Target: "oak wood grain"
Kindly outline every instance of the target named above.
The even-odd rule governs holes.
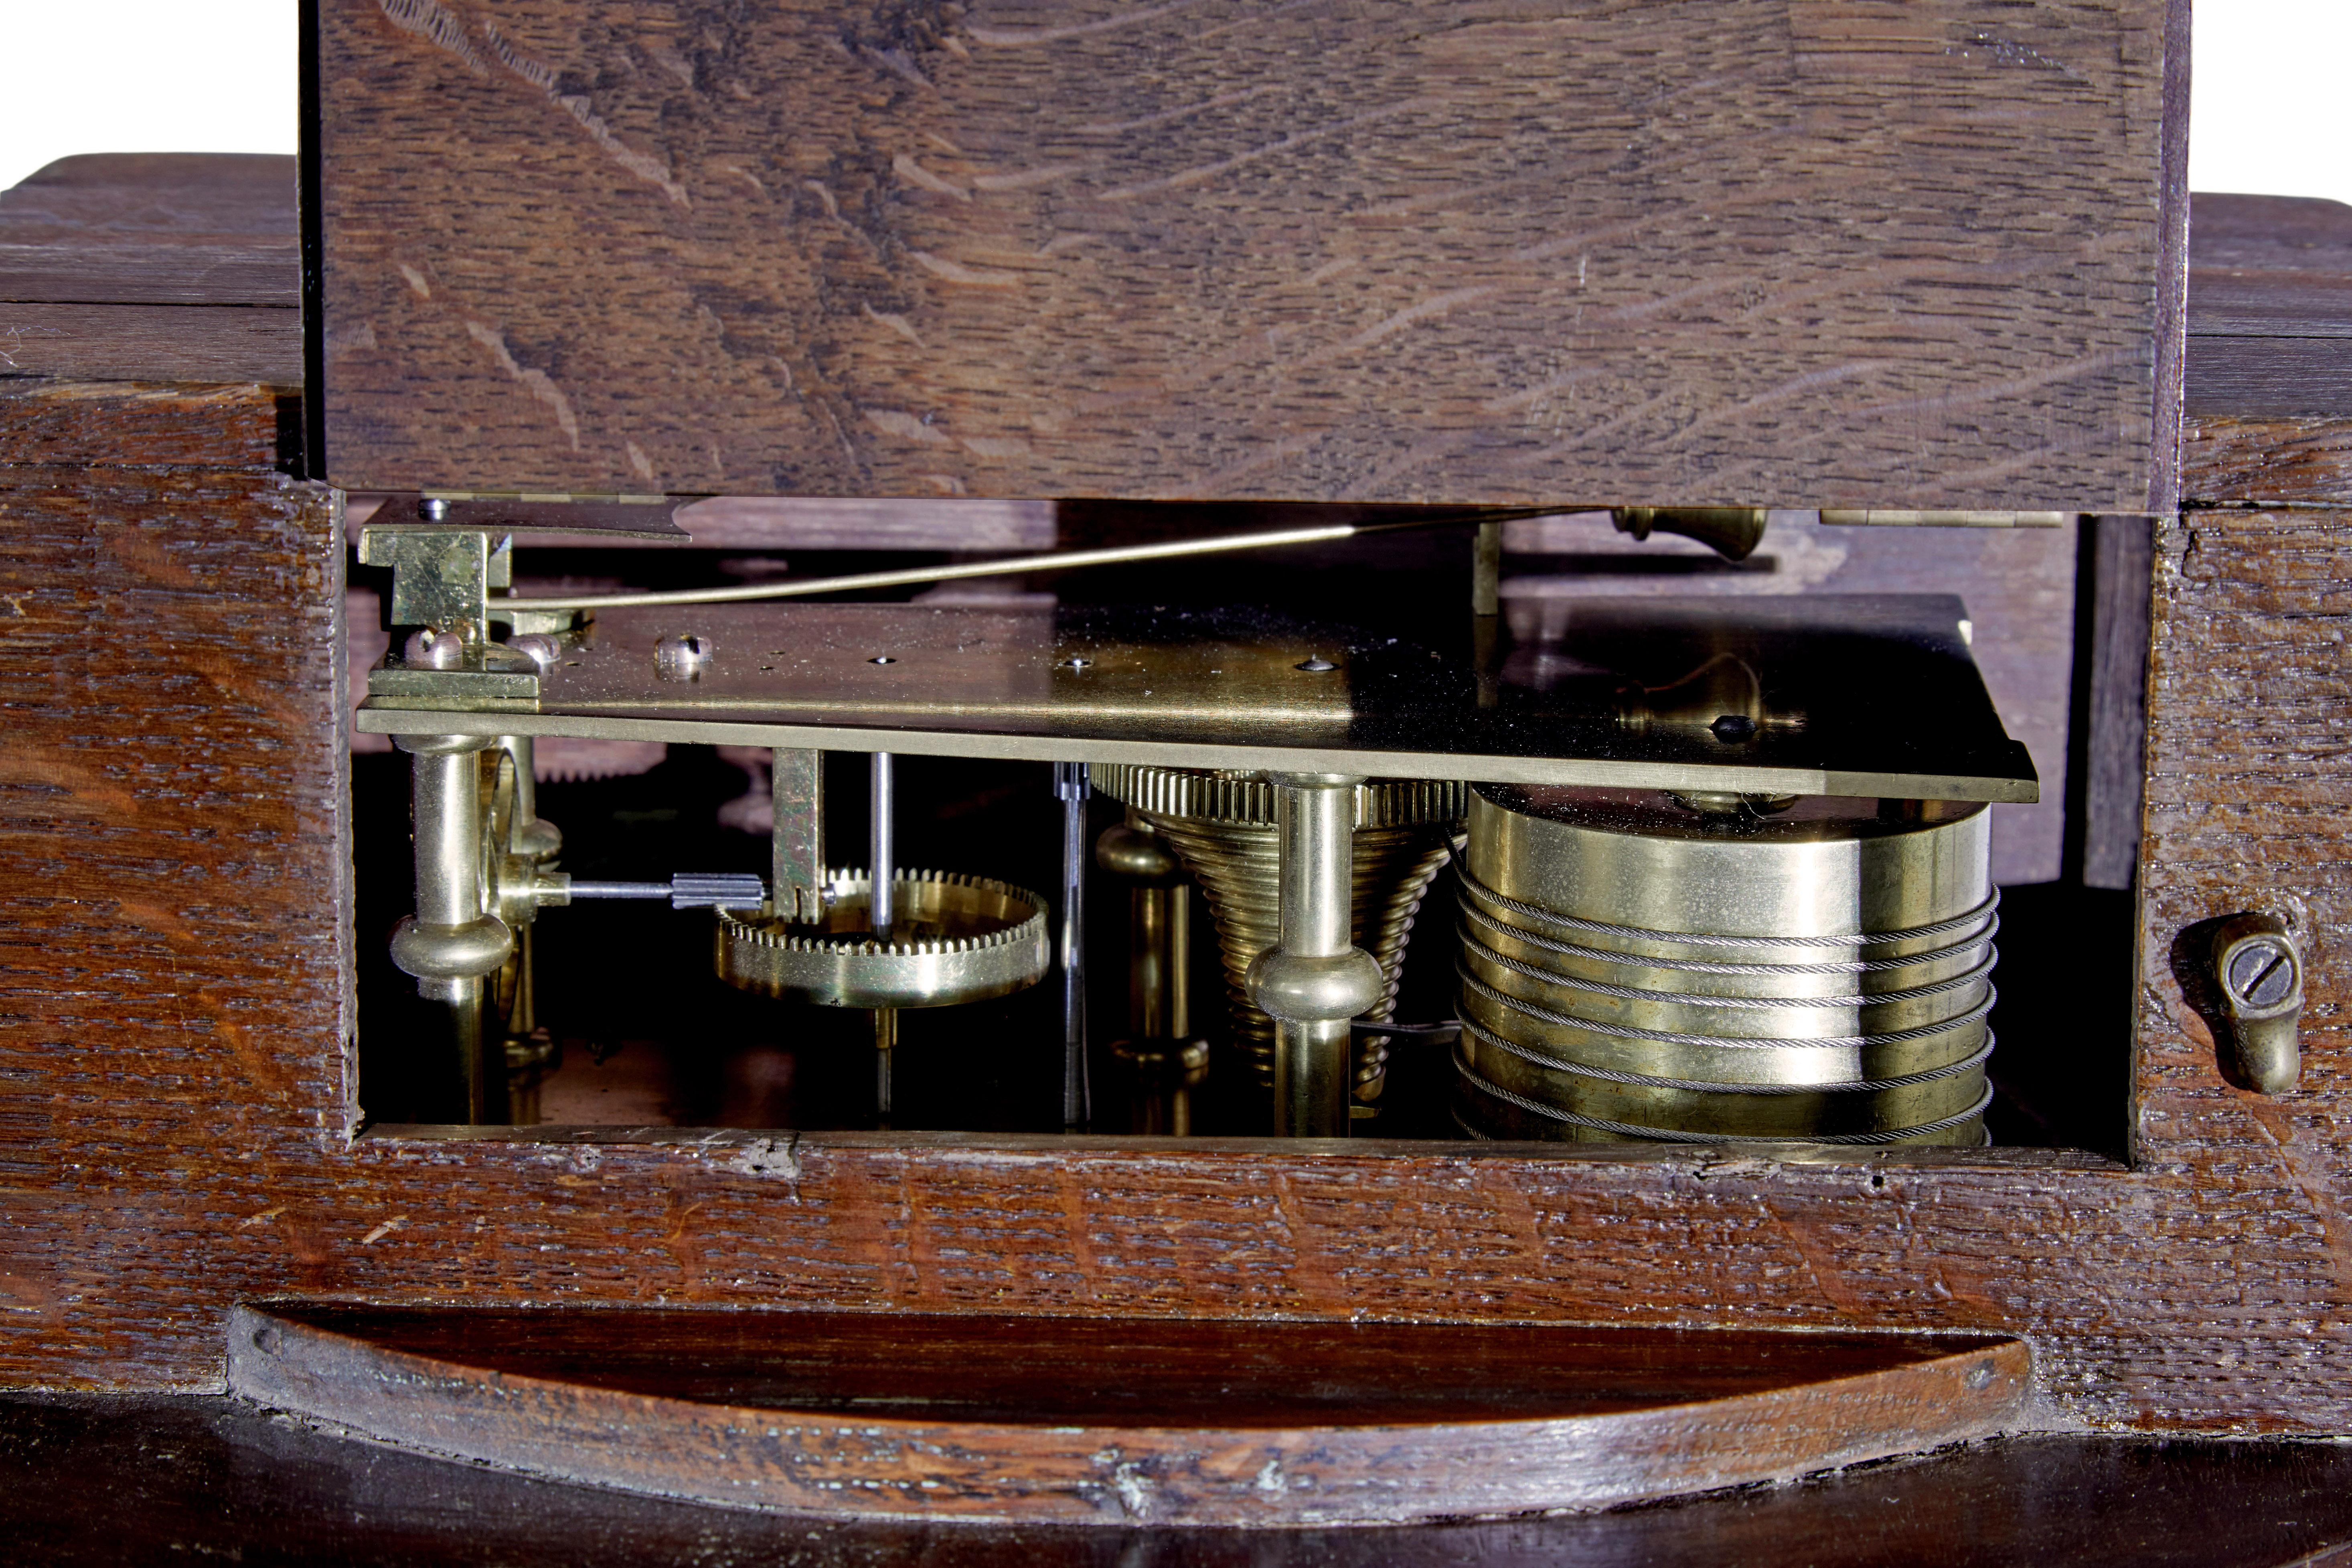
[[[2315,336],[2203,336],[2189,339],[2186,413],[2191,416],[2214,414],[2281,419],[2352,416],[2352,337]]]
[[[2075,818],[2077,877],[2084,886],[2121,890],[2132,887],[2137,875],[2145,792],[2149,602],[2153,575],[2152,527],[2146,517],[2111,517],[2085,520],[2086,543],[2077,614],[2087,620],[2074,654],[2088,666],[2075,724],[2081,728],[2073,762],[2082,776],[2069,779],[2068,811]]]
[[[2178,508],[2180,429],[2188,370],[2186,350],[2193,203],[2189,183],[2191,90],[2191,0],[2167,0],[2165,24],[2168,41],[2162,73],[2162,117],[2158,157],[2158,246],[2154,327],[2155,361],[2150,460],[2152,471],[2147,510],[2158,514]]]
[[[2352,204],[2317,199],[2200,193],[2193,200],[2188,329],[2192,336],[2244,337],[2352,337]]]
[[[224,154],[95,154],[59,159],[0,194],[0,302],[72,304],[221,305],[299,308],[295,159],[286,156]]]
[[[299,389],[303,380],[293,158],[258,155],[109,154],[61,159],[0,194],[0,379],[43,377],[92,382],[261,382]]]
[[[2340,613],[2352,574],[2352,510],[2317,507],[2344,471],[2340,426],[2204,420],[2191,430],[2198,494],[2238,499],[2167,525],[2155,539],[2135,1165],[2018,1150],[1766,1161],[1732,1149],[1654,1155],[1366,1143],[1339,1149],[934,1135],[353,1134],[348,981],[348,833],[338,710],[341,547],[331,497],[278,472],[279,399],[264,387],[169,388],[20,382],[0,387],[0,1380],[18,1385],[218,1388],[234,1302],[289,1295],[399,1304],[582,1302],[1163,1318],[1970,1330],[2030,1341],[2052,1419],[2157,1429],[2352,1432],[2352,1082],[2346,1080],[2343,945],[2352,880],[2339,721],[2348,698]],[[2205,922],[2284,894],[2303,904],[2311,959],[2302,1090],[2266,1101],[2221,1080],[2186,956]]]
[[[94,381],[257,382],[299,388],[303,376],[300,311],[292,308],[0,302],[0,376],[42,376]]]
[[[459,1564],[487,1568],[570,1568],[591,1562],[788,1563],[798,1568],[867,1568],[888,1562],[954,1568],[1524,1568],[1533,1562],[1603,1568],[1739,1563],[1745,1568],[1871,1568],[1929,1561],[1946,1568],[2003,1568],[2035,1561],[2098,1568],[2308,1568],[2338,1563],[2352,1534],[2352,1448],[2334,1443],[2158,1439],[2073,1435],[1965,1445],[1907,1463],[1862,1467],[1800,1482],[1595,1513],[1418,1526],[1267,1531],[832,1521],[731,1510],[562,1483],[344,1437],[235,1398],[200,1396],[0,1395],[0,1521],[18,1555],[47,1563],[107,1565],[182,1556],[257,1563],[332,1559],[360,1568]]]
[[[284,465],[289,434],[299,426],[297,394],[258,384],[191,385],[181,383],[102,382],[30,379],[0,384],[0,467],[22,465],[267,470]]]
[[[2192,506],[2303,505],[2352,507],[2352,417],[2273,418],[2202,415],[2187,421],[2184,435],[2184,493]]]
[[[2196,270],[2189,320],[2195,335],[2201,338],[2294,338],[2338,339],[2352,337],[2352,275],[2338,254],[2293,256],[2290,267],[2255,269],[2237,267],[2204,266]]]
[[[2200,193],[2196,199],[2189,297],[2190,343],[2189,409],[2183,441],[2183,497],[2193,507],[2250,504],[2352,506],[2352,205],[2326,200]]]
[[[2017,1342],[1950,1336],[1869,1336],[1473,1326],[1202,1322],[858,1313],[654,1311],[431,1312],[267,1307],[240,1310],[230,1324],[230,1385],[247,1397],[410,1446],[572,1479],[726,1504],[848,1518],[1245,1526],[1400,1523],[1614,1503],[1775,1479],[1988,1435],[2020,1418],[2031,1360]]]
[[[2288,421],[2299,418],[2352,416],[2352,205],[2323,200],[2200,193],[2195,200],[2189,293],[2186,405],[2189,414]]]
[[[2178,331],[2179,271],[2163,261],[2187,214],[2164,181],[2168,1],[1738,0],[1623,5],[1592,0],[1348,0],[1302,8],[1211,0],[1120,9],[1098,0],[1000,0],[879,8],[809,0],[722,17],[664,0],[326,0],[320,10],[325,440],[331,474],[352,489],[461,483],[575,490],[1502,502],[2012,506],[2110,511],[2167,504],[2171,402],[2158,361]]]
[[[2022,1150],[1778,1160],[1703,1149],[1650,1155],[1368,1141],[1343,1148],[901,1135],[353,1136],[345,981],[354,934],[345,924],[339,534],[328,498],[268,468],[43,465],[0,465],[0,845],[13,873],[0,888],[0,1381],[56,1386],[220,1387],[232,1303],[289,1295],[389,1303],[547,1301],[1152,1317],[1969,1330],[2028,1340],[2053,1419],[2169,1429],[2352,1432],[2352,1270],[2337,1195],[2352,1183],[2343,1046],[2341,770],[2332,768],[2347,693],[2333,618],[2352,565],[2338,513],[2200,513],[2158,539],[2137,1166]],[[2304,1090],[2274,1103],[2228,1087],[2171,957],[2191,927],[2283,888],[2314,916]],[[249,451],[253,396],[123,399],[88,400],[105,437],[133,454],[142,411],[180,453],[209,413],[226,452]]]

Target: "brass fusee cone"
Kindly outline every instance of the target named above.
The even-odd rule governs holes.
[[[1203,890],[1216,927],[1228,996],[1233,1042],[1247,1055],[1260,1083],[1272,1090],[1274,1021],[1248,1001],[1244,977],[1252,961],[1280,940],[1277,845],[1273,787],[1255,775],[1121,764],[1096,764],[1091,770],[1096,788],[1129,807],[1166,840]],[[1353,940],[1378,961],[1386,981],[1384,996],[1367,1017],[1391,1018],[1403,956],[1420,903],[1445,858],[1468,800],[1467,786],[1454,781],[1371,779],[1356,789],[1352,888]],[[1354,1041],[1353,1099],[1360,1107],[1375,1105],[1384,1082],[1387,1042],[1362,1037]]]

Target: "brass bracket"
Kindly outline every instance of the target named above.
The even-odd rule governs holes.
[[[505,644],[488,642],[467,645],[463,664],[455,667],[436,666],[418,660],[414,638],[408,647],[393,649],[368,674],[368,706],[467,713],[538,712],[541,689],[541,666],[527,653]]]
[[[2247,1087],[2266,1094],[2283,1094],[2295,1089],[2300,1072],[2298,1026],[2305,996],[2303,957],[2288,923],[2274,915],[2250,912],[2225,920],[2213,934],[2212,977],[2221,996],[2234,1076]]]
[[[381,709],[404,709],[457,713],[537,713],[540,709],[537,671],[490,669],[420,670],[388,661],[369,672],[367,706]]]
[[[390,568],[394,577],[387,618],[394,627],[421,627],[460,635],[469,648],[488,642],[490,590],[511,586],[511,536],[496,537],[485,529],[409,525],[362,528],[357,557],[362,565]]]
[[[823,753],[817,750],[776,748],[773,753],[772,780],[773,810],[772,857],[773,913],[779,920],[812,925],[823,921],[828,881],[824,848]]]

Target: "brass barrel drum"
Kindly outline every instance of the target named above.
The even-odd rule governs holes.
[[[1990,811],[1982,804],[1480,787],[1470,804],[1460,906],[1463,1033],[1456,1060],[1460,1115],[1473,1133],[1505,1138],[1973,1145],[1982,1142],[1997,896],[1990,881]]]
[[[1216,927],[1231,1009],[1232,1033],[1263,1085],[1272,1088],[1275,1022],[1249,1000],[1246,978],[1252,962],[1280,942],[1279,867],[1274,789],[1261,775],[1125,764],[1096,764],[1091,774],[1097,789],[1127,805],[1171,846],[1203,890]],[[1469,794],[1465,784],[1439,780],[1372,779],[1355,787],[1352,837],[1352,939],[1379,963],[1386,982],[1381,1000],[1365,1016],[1377,1020],[1392,1017],[1402,958],[1420,903],[1445,860]],[[1376,1036],[1359,1036],[1354,1047],[1352,1097],[1360,1116],[1369,1113],[1385,1082],[1387,1045]]]

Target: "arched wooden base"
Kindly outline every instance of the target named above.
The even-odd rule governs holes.
[[[279,1305],[240,1308],[231,1321],[230,1384],[244,1396],[399,1444],[573,1480],[738,1506],[873,1518],[1262,1526],[1388,1523],[1600,1506],[1786,1477],[1987,1435],[2016,1423],[2030,1385],[2030,1352],[2011,1339],[1615,1328],[1154,1321],[682,1310],[395,1310]]]

